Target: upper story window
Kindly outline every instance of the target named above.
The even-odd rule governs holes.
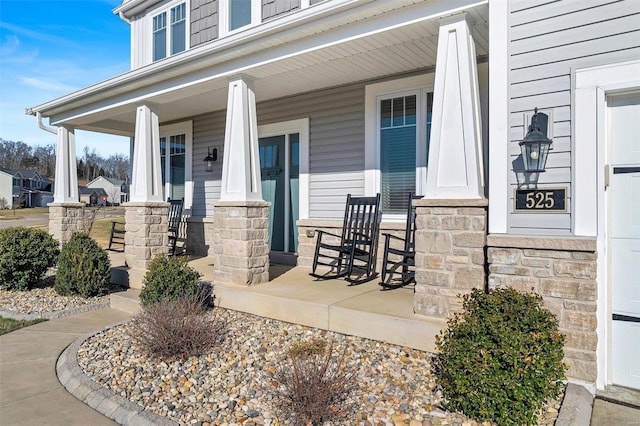
[[[228,35],[247,27],[256,25],[260,23],[262,17],[261,8],[262,2],[254,0],[219,0],[219,9],[220,23],[219,28],[220,38]]]
[[[168,10],[154,16],[152,25],[153,37],[153,46],[152,51],[153,57],[153,61],[157,61],[166,57],[186,50],[187,32],[187,9],[186,4],[184,2],[172,7]],[[169,22],[166,21],[169,16]]]

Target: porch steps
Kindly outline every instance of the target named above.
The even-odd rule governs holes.
[[[382,292],[376,281],[351,287],[345,280],[317,281],[308,275],[309,269],[273,264],[270,271],[271,279],[269,283],[253,286],[223,285],[213,285],[216,306],[279,320],[400,345],[430,352],[434,351],[435,337],[447,322],[413,314],[413,288],[406,288]],[[138,290],[131,289],[125,292],[116,293],[111,296],[112,308],[136,313],[139,309]],[[201,271],[206,282],[212,277],[212,268],[207,258],[190,262],[191,266]]]

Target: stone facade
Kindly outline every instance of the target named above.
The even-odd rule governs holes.
[[[447,318],[451,312],[461,309],[462,301],[459,295],[470,293],[473,288],[484,289],[486,276],[485,269],[485,250],[487,230],[487,200],[483,199],[436,200],[425,199],[416,201],[416,282],[414,300],[414,313],[439,318]]]
[[[217,283],[230,283],[244,285],[253,285],[268,282],[269,278],[269,209],[270,203],[262,201],[219,201],[214,203],[215,208],[213,222],[212,256],[215,267],[213,280]]]
[[[521,291],[534,291],[543,296],[545,305],[559,319],[561,332],[566,336],[565,349],[565,363],[569,366],[568,377],[594,383],[597,377],[596,348],[598,339],[596,310],[597,306],[597,263],[596,240],[587,238],[529,237],[490,235],[488,239],[488,257],[490,273],[489,284],[490,288],[509,286]]]
[[[49,204],[49,231],[55,239],[59,241],[61,245],[68,241],[74,232],[83,231],[85,218],[84,209],[85,205],[82,203],[71,202],[69,203],[53,203]]]
[[[165,202],[130,202],[124,204],[125,210],[125,259],[126,263],[130,268],[146,270],[152,259],[158,254],[167,253],[168,237],[168,208],[169,204]]]

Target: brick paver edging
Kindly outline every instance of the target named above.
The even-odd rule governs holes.
[[[118,395],[100,385],[84,374],[77,361],[77,354],[81,345],[89,338],[119,324],[116,324],[81,337],[71,344],[62,352],[57,361],[56,368],[58,379],[65,389],[78,399],[119,424],[127,426],[150,426],[161,425],[172,426],[178,424],[173,421],[144,410],[141,406]]]
[[[27,313],[22,313],[0,309],[0,317],[8,318],[16,320],[50,319],[55,319],[69,316],[110,307],[110,302],[108,299],[107,301],[93,304],[87,304],[64,310],[59,311]]]

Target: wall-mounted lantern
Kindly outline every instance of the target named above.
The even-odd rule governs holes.
[[[533,116],[526,136],[519,144],[521,148],[524,167],[525,172],[544,172],[548,154],[552,140],[548,139],[547,134],[548,115],[539,112],[535,107],[535,112]]]
[[[213,168],[213,163],[217,161],[217,157],[218,153],[217,148],[208,148],[208,154],[203,160],[206,164],[206,171],[208,172],[212,172]]]

